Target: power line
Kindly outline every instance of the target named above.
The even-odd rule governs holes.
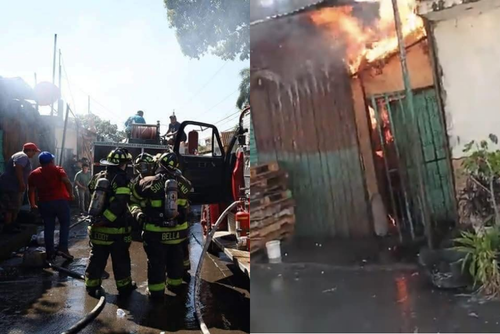
[[[197,95],[205,88],[208,86],[208,85],[220,72],[228,63],[226,60],[221,67],[216,71],[202,87],[197,91],[193,95],[189,100],[188,102],[183,105],[182,106],[180,109],[181,110],[192,102]]]
[[[75,107],[75,113],[76,111],[76,105],[75,100],[73,95],[69,78],[66,70],[64,61],[62,57],[62,53],[60,54],[62,67],[64,72],[64,76],[66,80],[66,83],[70,92],[70,96],[72,100],[73,104],[74,109]],[[76,116],[72,113],[74,112],[70,109],[71,112],[76,119]]]
[[[220,105],[221,103],[225,101],[235,93],[240,90],[239,89],[238,87],[237,89],[228,95],[223,99],[216,104],[211,107],[207,110],[203,112],[196,115],[196,116],[192,118],[195,119],[199,116],[203,114],[207,113],[212,110],[216,107]]]
[[[233,119],[235,115],[240,114],[240,111],[238,111],[234,113],[226,117],[225,117],[214,123],[213,123],[214,125],[218,124],[227,119],[233,117]],[[225,123],[224,121],[223,123]]]
[[[91,96],[91,100],[95,102],[98,105],[102,107],[102,108],[110,113],[115,116],[119,118],[121,117],[119,114],[111,110],[102,104],[94,98]],[[68,85],[71,85],[68,78],[67,70],[66,70],[64,61],[62,61],[62,64],[66,79],[68,83]],[[84,90],[79,86],[75,84],[73,85],[80,90],[80,91],[88,96],[89,96],[92,94],[90,94]],[[71,90],[70,88],[70,92],[71,94]],[[75,103],[74,101],[73,99],[73,103]]]

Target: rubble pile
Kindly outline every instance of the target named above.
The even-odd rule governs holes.
[[[252,253],[265,248],[266,242],[273,240],[282,240],[291,236],[294,232],[295,218],[294,209],[295,203],[292,197],[292,193],[288,188],[288,175],[286,171],[282,170],[277,162],[272,162],[267,164],[251,167],[250,174],[251,175],[250,182],[251,193],[250,198],[250,251]]]

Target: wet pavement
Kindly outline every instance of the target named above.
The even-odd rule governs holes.
[[[0,281],[0,333],[60,333],[69,328],[95,307],[97,300],[86,295],[85,288],[82,281],[54,272],[49,269],[19,269],[19,267],[9,267],[4,263],[3,270],[19,271],[7,280]],[[158,333],[163,332],[200,333],[194,311],[194,279],[185,287],[185,293],[176,297],[171,292],[163,305],[151,304],[146,296],[147,278],[147,263],[142,244],[134,241],[131,247],[132,267],[132,276],[139,288],[126,300],[118,299],[110,261],[106,270],[112,277],[103,281],[103,286],[107,292],[107,304],[99,317],[80,333]],[[248,333],[250,328],[249,319],[250,306],[249,287],[249,279],[238,272],[228,259],[211,256],[205,259],[202,273],[201,298],[204,320],[212,333]],[[71,251],[76,260],[67,267],[72,270],[83,274],[88,260],[89,247],[85,224],[81,224],[71,231],[72,241]],[[192,272],[195,271],[201,251],[202,234],[200,224],[194,224],[190,239]]]
[[[500,332],[500,302],[486,301],[456,290],[438,290],[431,286],[428,280],[418,267],[407,264],[379,264],[367,265],[351,264],[287,263],[278,264],[252,263],[252,281],[251,328],[253,332],[449,332]]]

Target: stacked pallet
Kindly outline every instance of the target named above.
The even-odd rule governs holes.
[[[273,240],[282,240],[288,237],[293,233],[295,221],[294,207],[295,203],[292,197],[292,193],[288,188],[288,175],[285,171],[280,169],[277,162],[274,162],[250,168],[250,187],[251,191],[250,200],[250,251],[252,253],[265,248],[266,242]]]

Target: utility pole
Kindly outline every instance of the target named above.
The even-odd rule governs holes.
[[[53,62],[53,73],[52,82],[55,86],[55,79],[56,63],[56,59],[57,41],[57,34],[55,34],[54,39],[54,45]],[[51,108],[51,116],[53,116],[54,112],[54,103],[52,103]]]
[[[91,114],[90,107],[90,96],[88,96],[88,114],[90,115]]]
[[[34,75],[34,79],[35,87],[37,86],[37,75],[35,71]],[[36,109],[38,113],[39,111],[39,107],[38,100],[36,97]]]
[[[415,114],[415,110],[413,100],[413,92],[411,88],[411,84],[407,64],[405,43],[401,27],[401,20],[397,0],[392,0],[393,11],[394,13],[395,27],[397,35],[400,55],[400,59],[407,106],[410,115],[411,125],[407,128],[410,132],[411,143],[413,141],[412,150],[413,160],[416,168],[417,186],[420,208],[429,248],[433,249],[434,244],[430,213],[424,186],[424,180],[422,168],[423,160],[422,152],[420,146],[420,142],[417,118]]]
[[[70,108],[68,103],[66,106],[66,115],[64,125],[62,143],[61,148],[61,152],[59,165],[62,166],[63,162],[63,158],[64,154],[65,144],[67,128],[67,124]]]
[[[61,51],[59,48],[59,85],[60,95],[59,100],[63,99],[62,98],[62,79],[61,81],[62,76],[61,69],[62,71],[61,60]],[[58,116],[62,118],[63,111],[63,107],[62,103],[58,101]]]

